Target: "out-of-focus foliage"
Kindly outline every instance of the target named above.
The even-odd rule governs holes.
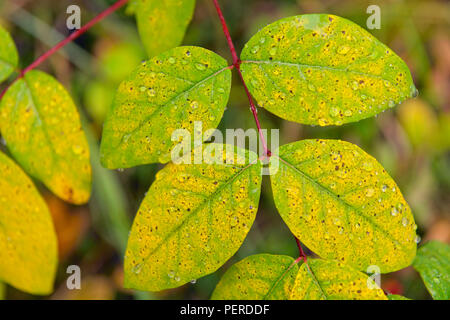
[[[148,56],[152,57],[157,55],[180,44],[182,41],[187,27],[192,18],[196,1],[194,0],[161,0],[157,1],[151,0],[133,0],[127,12],[136,14],[137,25],[142,41],[146,49]]]
[[[18,56],[16,48],[12,39],[9,33],[0,25],[0,82],[6,79],[14,70],[17,66],[18,62]]]

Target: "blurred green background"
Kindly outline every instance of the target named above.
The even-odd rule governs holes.
[[[94,186],[91,200],[87,206],[72,206],[56,198],[38,184],[51,210],[58,236],[60,261],[54,294],[49,299],[208,299],[220,277],[230,265],[251,254],[270,253],[298,256],[296,244],[293,237],[277,213],[272,198],[269,180],[265,176],[258,215],[249,235],[236,255],[215,273],[179,288],[158,293],[146,293],[122,289],[122,258],[133,217],[161,165],[146,165],[118,172],[101,168],[98,157],[98,146],[104,119],[118,85],[146,57],[138,36],[134,18],[126,15],[124,8],[106,19],[49,59],[39,68],[51,73],[68,89],[78,106],[91,147]],[[238,52],[256,31],[279,18],[306,13],[330,13],[350,19],[365,28],[368,16],[366,9],[371,3],[381,7],[381,30],[368,30],[376,37],[390,47],[407,62],[420,93],[418,98],[406,102],[374,118],[343,126],[326,128],[306,126],[282,120],[262,109],[258,112],[263,128],[280,128],[280,144],[308,138],[334,138],[353,142],[378,159],[398,184],[413,211],[423,243],[433,238],[450,244],[450,6],[448,1],[426,0],[388,1],[326,0],[229,0],[220,1]],[[115,1],[102,0],[1,0],[0,5],[0,23],[10,31],[20,52],[22,69],[69,33],[66,27],[67,7],[73,4],[80,5],[83,25]],[[183,43],[209,48],[231,61],[226,42],[211,0],[197,0],[196,11]],[[219,128],[256,128],[242,85],[234,74],[230,100]],[[385,291],[417,299],[430,298],[417,273],[410,267],[398,272],[382,276],[382,286]],[[66,287],[66,267],[73,264],[80,265],[82,272],[82,290],[69,291]],[[6,299],[37,299],[8,286]]]

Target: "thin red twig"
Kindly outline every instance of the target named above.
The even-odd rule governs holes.
[[[64,46],[74,40],[80,36],[101,20],[115,11],[124,5],[129,1],[127,0],[119,0],[111,6],[106,9],[91,20],[85,25],[76,31],[71,34],[66,38],[61,41],[56,45],[39,57],[32,63],[20,72],[19,76],[14,80],[10,83],[8,87],[4,89],[0,95],[0,99],[1,99],[9,87],[16,81],[21,78],[29,71],[37,67],[38,66],[57,51]]]
[[[300,242],[298,238],[294,236],[297,244],[297,246],[299,250],[300,255],[298,259],[300,260],[303,259],[305,263],[307,259],[307,258],[306,254],[304,252]]]
[[[213,0],[217,13],[221,22],[222,28],[226,38],[233,59],[233,63],[238,73],[245,90],[247,96],[250,104],[251,109],[258,131],[263,147],[265,156],[269,157],[271,156],[271,152],[268,148],[257,114],[257,110],[250,93],[246,84],[243,77],[240,67],[241,61],[238,57],[233,43],[230,34],[224,17],[219,4],[217,0]]]

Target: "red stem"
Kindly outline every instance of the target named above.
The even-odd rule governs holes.
[[[85,25],[76,31],[71,34],[66,38],[61,41],[56,45],[39,57],[32,63],[20,72],[19,76],[14,80],[10,83],[8,87],[4,89],[0,95],[0,99],[1,99],[9,87],[16,81],[21,78],[29,71],[37,67],[49,57],[61,48],[70,42],[74,40],[80,36],[101,20],[115,11],[124,5],[129,1],[127,0],[119,0],[111,6],[106,9],[91,20]]]
[[[260,123],[257,114],[257,110],[250,93],[246,84],[243,77],[242,73],[240,69],[241,61],[238,57],[233,43],[223,14],[219,5],[218,0],[213,0],[217,13],[221,22],[222,28],[226,38],[233,59],[233,63],[238,73],[245,90],[247,96],[250,104],[251,109],[258,131],[263,147],[265,156],[270,157],[272,152],[268,149],[266,141],[262,131]]]
[[[294,236],[295,240],[296,240],[297,246],[299,250],[300,255],[298,259],[300,260],[302,259],[306,262],[307,257],[303,250],[303,249],[300,242],[298,238]]]

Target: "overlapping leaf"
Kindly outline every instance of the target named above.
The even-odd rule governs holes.
[[[6,79],[14,70],[17,66],[18,62],[18,55],[17,50],[13,41],[11,37],[7,31],[0,26],[0,82]]]
[[[175,130],[184,129],[189,133],[191,139],[196,139],[196,134],[201,142],[209,138],[202,134],[209,129],[217,127],[222,117],[229,95],[231,84],[231,72],[228,68],[225,60],[211,51],[197,47],[179,47],[168,51],[142,64],[120,86],[116,95],[113,107],[106,121],[104,128],[101,148],[103,165],[110,169],[131,167],[141,164],[160,162],[164,163],[170,161],[172,148],[178,144],[178,140],[172,142],[172,135]]]
[[[408,67],[394,52],[356,24],[343,18],[325,14],[310,14],[282,19],[264,28],[251,38],[243,50],[241,57],[243,61],[241,68],[245,80],[260,105],[281,118],[306,124],[335,125],[357,121],[377,114],[417,94]]]
[[[149,57],[152,57],[179,45],[182,41],[186,30],[192,18],[195,6],[195,0],[161,0],[157,1],[151,0],[138,0],[131,3],[130,11],[135,13],[140,36]]]
[[[229,268],[216,287],[214,291],[211,299],[218,300],[288,300],[299,268],[292,257],[280,255],[262,254],[258,254],[246,258],[235,264]]]
[[[368,266],[377,265],[382,273],[394,271],[407,266],[412,262],[416,252],[415,233],[416,226],[410,209],[396,184],[377,161],[358,147],[350,143],[337,140],[304,140],[279,147],[279,158],[274,154],[269,165],[273,171],[279,165],[278,171],[270,177],[276,206],[282,217],[292,232],[309,248],[323,258],[334,259],[347,263],[362,271],[366,271]]]
[[[213,163],[208,159],[200,164],[169,164],[157,174],[156,180],[150,188],[139,209],[130,234],[125,259],[125,286],[141,290],[156,291],[176,287],[215,271],[231,257],[241,245],[253,222],[257,211],[261,184],[261,165],[255,154],[241,149],[225,148],[219,144],[209,144],[205,149],[206,154],[213,154],[218,163]],[[227,159],[226,163],[221,163],[222,159]]]
[[[419,272],[425,284],[433,299],[438,300],[450,300],[450,249],[449,245],[435,241],[430,241],[419,249],[416,257],[413,263],[414,268]]]
[[[351,300],[355,299],[362,300],[387,300],[382,290],[376,287],[376,284],[367,275],[352,268],[340,262],[331,260],[312,259],[308,259],[308,262],[303,264],[299,270],[291,294],[290,299],[295,300]]]
[[[9,284],[21,290],[34,294],[48,294],[52,292],[57,263],[57,242],[50,214],[45,203],[31,181],[21,169],[10,159],[0,152],[0,280]]]
[[[47,187],[64,200],[77,204],[85,203],[89,199],[91,186],[91,168],[89,158],[89,150],[76,107],[66,90],[52,77],[40,71],[29,71],[23,78],[16,81],[7,91],[0,104],[0,123],[1,133],[12,155],[29,174],[42,181]]]

